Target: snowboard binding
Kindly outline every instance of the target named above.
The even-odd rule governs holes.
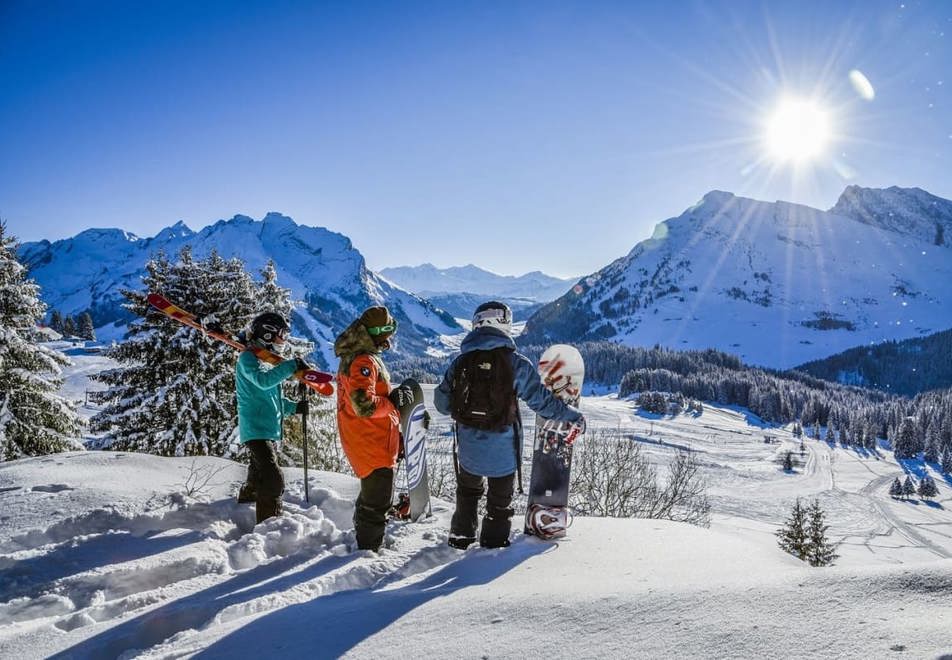
[[[388,513],[388,518],[392,520],[410,520],[410,498],[408,493],[400,493],[398,497],[398,501],[392,505]]]
[[[573,520],[571,513],[567,507],[559,507],[540,505],[529,506],[526,516],[526,528],[528,532],[544,540],[549,540],[564,537]]]

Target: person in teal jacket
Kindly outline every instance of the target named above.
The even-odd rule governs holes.
[[[250,349],[241,353],[236,365],[236,385],[240,440],[249,449],[250,459],[247,481],[239,491],[238,502],[256,502],[256,519],[258,523],[282,512],[281,497],[284,491],[284,478],[278,462],[274,444],[282,438],[282,422],[285,416],[299,412],[299,404],[282,396],[280,384],[306,365],[299,359],[287,359],[273,367],[260,361]],[[250,343],[273,351],[273,346],[283,344],[289,331],[288,322],[276,313],[265,313],[252,320]]]

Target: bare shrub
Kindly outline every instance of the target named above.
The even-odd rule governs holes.
[[[188,497],[194,498],[200,495],[207,495],[208,488],[212,485],[211,482],[215,477],[225,469],[226,465],[197,465],[197,459],[193,459],[186,474],[185,479],[180,490]]]
[[[631,437],[616,431],[598,429],[589,431],[574,448],[571,491],[571,505],[578,514],[592,516],[656,518],[679,521],[704,526],[708,526],[710,506],[706,494],[706,485],[700,474],[700,465],[691,453],[678,451],[668,470],[667,478],[663,484],[659,484],[657,471],[644,454],[640,444]]]

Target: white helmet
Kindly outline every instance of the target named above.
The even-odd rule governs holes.
[[[504,303],[496,301],[491,301],[482,304],[475,310],[472,321],[472,328],[487,327],[492,327],[504,331],[507,335],[511,335],[512,329],[512,312],[508,305]]]

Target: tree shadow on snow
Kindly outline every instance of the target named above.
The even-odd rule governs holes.
[[[371,589],[340,592],[281,609],[254,620],[214,643],[194,657],[204,659],[241,657],[250,649],[267,650],[266,655],[287,656],[297,651],[321,657],[338,657],[431,600],[447,596],[459,590],[486,584],[500,577],[531,557],[553,549],[554,545],[524,538],[505,550],[495,551],[476,550],[447,565],[421,581],[396,589],[387,589],[385,583]]]

